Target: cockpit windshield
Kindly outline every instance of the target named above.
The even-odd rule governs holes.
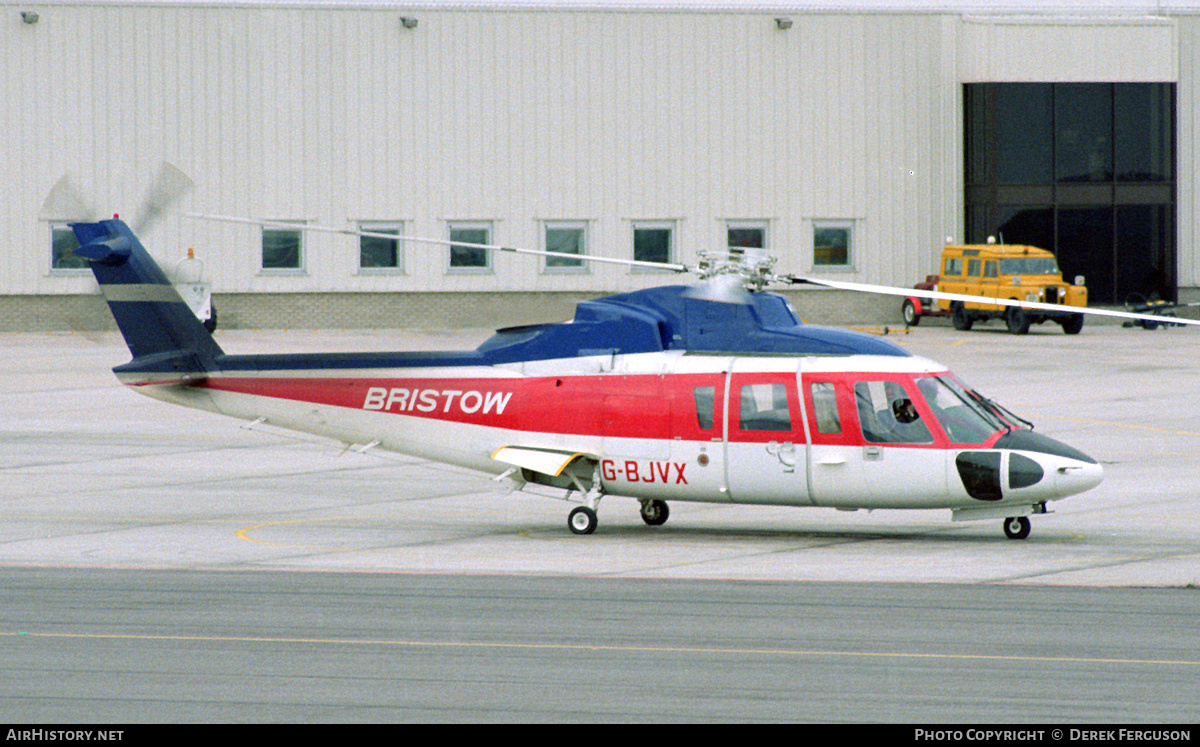
[[[981,444],[998,431],[1009,431],[1012,426],[990,411],[952,378],[944,376],[930,376],[917,379],[918,389],[952,443]]]

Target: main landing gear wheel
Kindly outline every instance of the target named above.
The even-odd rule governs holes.
[[[568,520],[569,529],[575,534],[580,535],[586,535],[594,532],[598,523],[598,519],[594,510],[586,506],[578,506],[569,513]]]
[[[1031,525],[1028,517],[1010,517],[1005,519],[1003,524],[1005,535],[1010,539],[1018,540],[1025,539],[1029,536],[1031,529]]]
[[[667,521],[669,514],[669,510],[668,506],[664,501],[658,500],[642,501],[640,511],[641,517],[646,524],[652,526],[658,526],[663,524]]]

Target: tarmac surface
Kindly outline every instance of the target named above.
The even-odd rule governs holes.
[[[974,387],[1105,464],[1106,480],[1093,491],[1052,504],[1026,541],[1005,540],[999,521],[952,523],[947,510],[855,512],[674,503],[666,526],[646,527],[631,499],[605,498],[596,534],[578,538],[565,527],[568,504],[534,495],[497,493],[489,477],[401,455],[346,450],[343,445],[167,405],[121,388],[109,370],[130,357],[117,333],[0,334],[0,686],[0,712],[25,723],[388,721],[840,721],[966,723],[1189,723],[1200,709],[1200,644],[1193,631],[1200,606],[1200,337],[1195,330],[1089,326],[1073,337],[1048,324],[1017,338],[993,323],[964,334],[929,319],[909,333],[889,331],[889,339],[951,367]],[[228,353],[471,348],[488,331],[228,331],[217,332]]]

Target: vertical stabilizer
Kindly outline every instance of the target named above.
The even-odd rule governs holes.
[[[217,369],[216,359],[222,351],[127,225],[117,218],[91,223],[72,223],[80,247],[75,253],[88,260],[116,322],[133,356],[133,361],[117,369],[122,372],[177,374],[200,374]]]

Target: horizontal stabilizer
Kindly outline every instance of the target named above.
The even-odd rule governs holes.
[[[499,449],[492,454],[492,458],[498,461],[554,477],[561,475],[566,468],[577,459],[587,459],[598,460],[597,456],[588,453],[523,447],[506,446]]]

